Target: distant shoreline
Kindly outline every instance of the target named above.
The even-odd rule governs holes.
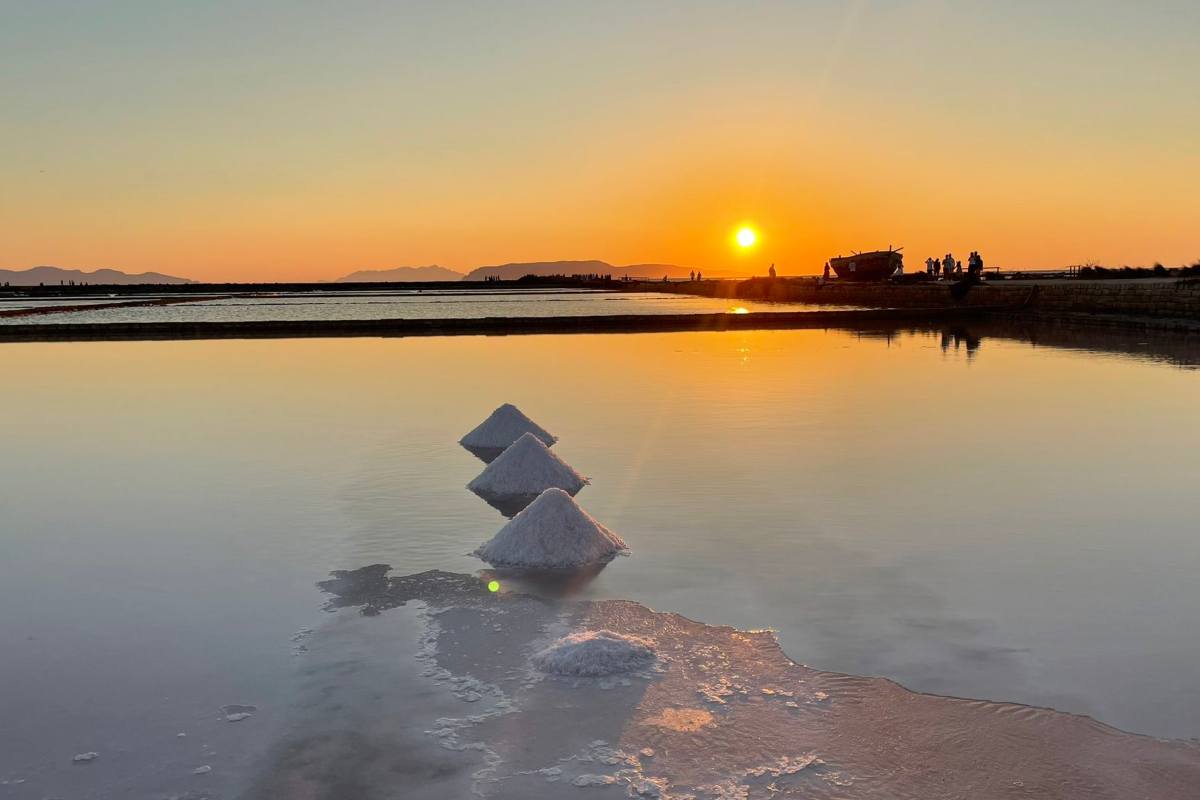
[[[438,319],[292,320],[217,322],[75,323],[22,323],[0,326],[0,342],[105,341],[194,339],[237,339],[341,337],[493,336],[555,334],[640,333],[779,329],[888,327],[962,321],[984,317],[989,310],[979,306],[967,308],[917,308],[782,312],[570,316],[548,317],[501,317]]]
[[[626,288],[627,284],[615,281],[587,282],[569,279],[540,278],[528,281],[455,281],[318,283],[304,282],[242,283],[132,284],[46,285],[42,286],[14,285],[6,287],[0,284],[0,304],[5,299],[21,298],[74,297],[105,295],[188,294],[243,294],[306,293],[313,292],[347,294],[392,291],[526,291],[542,289],[596,289],[618,291]]]
[[[0,289],[0,316],[28,316],[29,322],[0,325],[0,341],[40,341],[307,337],[496,335],[660,332],[897,325],[940,325],[952,320],[1009,318],[1189,333],[1200,331],[1200,279],[994,281],[978,284],[932,282],[908,284],[854,283],[797,278],[652,282],[539,278],[532,280],[404,284],[206,284],[91,287],[71,286],[37,287],[18,293]],[[565,290],[613,292],[651,292],[782,304],[779,311],[732,314],[615,315],[564,317],[454,319],[288,320],[223,322],[38,323],[38,311],[5,310],[5,300],[63,300],[65,311],[71,298],[100,295],[129,298],[115,305],[170,304],[213,297],[308,293],[357,295],[397,291],[435,294],[485,292],[506,294]],[[853,310],[782,310],[796,303]]]

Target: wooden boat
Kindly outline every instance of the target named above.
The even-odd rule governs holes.
[[[898,250],[890,249],[886,251],[876,251],[836,257],[829,260],[830,267],[840,280],[859,282],[877,282],[887,280],[901,268],[903,263],[903,254]]]

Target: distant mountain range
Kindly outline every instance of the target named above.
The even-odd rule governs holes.
[[[479,267],[470,272],[462,279],[468,281],[481,281],[487,278],[497,278],[501,280],[515,280],[528,275],[548,276],[559,275],[567,276],[592,274],[610,275],[615,279],[626,277],[655,279],[667,276],[674,278],[687,277],[694,268],[669,264],[639,264],[619,266],[598,260],[525,262]]]
[[[189,279],[172,276],[154,272],[131,274],[112,269],[98,269],[90,272],[76,269],[68,269],[51,266],[39,266],[24,270],[0,269],[0,286],[6,283],[16,286],[25,286],[69,284],[72,280],[77,284],[111,285],[146,284],[186,284],[195,282]]]
[[[692,270],[688,267],[668,264],[641,264],[618,266],[599,260],[566,260],[562,261],[520,262],[478,267],[465,274],[439,266],[406,267],[378,270],[361,270],[336,279],[336,283],[359,282],[404,282],[427,281],[482,281],[489,278],[504,280],[516,280],[529,275],[539,276],[609,275],[617,279],[625,277],[657,279],[666,275],[674,278],[687,277]]]
[[[360,270],[336,279],[336,283],[373,282],[413,282],[436,281],[457,281],[463,279],[463,273],[435,265],[414,267],[399,267],[390,269],[374,270]]]
[[[509,281],[532,275],[540,276],[611,275],[614,279],[629,278],[660,279],[664,276],[675,278],[687,277],[693,268],[670,264],[638,264],[619,266],[599,260],[566,260],[562,261],[520,262],[478,267],[466,274],[436,265],[357,271],[336,279],[335,283],[388,282],[480,281],[490,278]],[[144,284],[187,284],[198,282],[190,279],[153,272],[133,274],[113,269],[87,271],[49,266],[39,266],[24,270],[0,269],[0,285],[27,286],[68,284],[115,285]],[[712,272],[710,277],[730,277],[728,273]]]

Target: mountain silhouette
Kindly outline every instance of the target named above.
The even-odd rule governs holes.
[[[435,265],[414,267],[408,266],[377,270],[360,270],[336,279],[336,283],[373,282],[414,282],[437,281],[457,281],[463,278],[463,273]]]
[[[77,284],[84,283],[98,285],[158,284],[186,284],[196,282],[190,279],[153,272],[133,274],[111,269],[99,269],[87,271],[49,266],[39,266],[23,270],[0,269],[0,285],[7,283],[16,286],[56,285],[73,281]]]
[[[638,264],[621,266],[613,265],[601,260],[567,260],[563,261],[509,263],[500,265],[478,267],[467,274],[462,280],[479,281],[489,278],[504,280],[517,280],[527,275],[546,276],[563,275],[567,276],[592,274],[610,275],[617,280],[627,276],[631,278],[661,279],[664,275],[674,278],[687,277],[695,268],[670,264]]]

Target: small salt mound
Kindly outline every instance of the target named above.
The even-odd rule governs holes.
[[[544,672],[561,675],[587,677],[603,676],[638,671],[649,666],[656,659],[651,640],[619,634],[608,630],[593,631],[584,631],[563,637],[547,648],[534,655],[533,662],[536,667]]]
[[[461,445],[490,461],[526,433],[532,433],[548,446],[553,445],[558,439],[529,419],[526,415],[513,405],[506,403],[497,408],[487,419],[460,440]]]
[[[518,514],[491,539],[476,550],[475,554],[494,566],[555,569],[572,568],[608,560],[627,548],[623,540],[583,511],[568,493],[559,488],[550,488],[541,493],[530,505]]]
[[[484,469],[482,473],[469,483],[467,488],[482,495],[506,496],[531,495],[531,500],[548,488],[559,488],[574,496],[588,481],[552,452],[535,434],[525,433]]]

